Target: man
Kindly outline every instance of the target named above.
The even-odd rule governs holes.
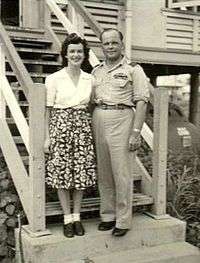
[[[133,177],[134,161],[135,150],[140,146],[140,132],[145,119],[146,107],[149,95],[147,84],[147,79],[142,69],[139,65],[130,66],[122,53],[124,49],[123,36],[120,31],[113,29],[106,29],[101,34],[100,39],[102,43],[102,47],[105,57],[105,61],[99,65],[92,71],[95,78],[94,101],[96,105],[93,115],[93,122],[97,154],[98,176],[99,189],[101,201],[100,213],[102,222],[99,224],[98,229],[104,231],[114,228],[112,232],[114,236],[124,236],[131,227],[132,217]],[[134,114],[133,107],[134,105],[136,109]]]

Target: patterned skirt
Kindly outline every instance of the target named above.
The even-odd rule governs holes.
[[[53,188],[72,189],[82,190],[95,185],[96,183],[96,158],[94,149],[94,145],[91,126],[91,116],[87,109],[82,109],[69,108],[65,109],[52,109],[51,113],[49,130],[50,134],[50,152],[47,157],[46,162],[46,183]]]

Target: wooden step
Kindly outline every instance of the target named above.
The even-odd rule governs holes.
[[[38,49],[30,48],[20,47],[16,47],[16,49],[18,52],[31,53],[46,54],[55,55],[53,56],[58,56],[59,54],[59,52],[53,51],[49,49]]]
[[[62,66],[61,62],[54,61],[50,61],[44,60],[46,61],[42,60],[36,60],[24,59],[21,61],[25,64],[41,65],[47,66],[46,65],[58,66]]]
[[[99,210],[100,202],[100,198],[98,197],[95,198],[85,198],[84,200],[83,198],[81,211],[83,212],[90,211],[95,211]],[[145,195],[141,193],[134,193],[133,196],[133,206],[137,206],[152,205],[153,203],[153,198],[149,196]],[[64,214],[62,209],[59,202],[58,201],[56,202],[48,202],[46,205],[46,215],[48,216]],[[139,180],[142,180],[140,179],[142,178],[138,177]]]
[[[53,42],[44,38],[36,38],[32,37],[34,38],[24,37],[16,36],[12,36],[10,37],[13,42],[20,42],[25,43],[23,42],[33,43],[31,42],[35,43],[39,43],[49,45],[53,44],[51,43]]]
[[[24,64],[37,65],[50,66],[48,65],[52,66],[56,66],[61,67],[62,65],[62,63],[57,61],[40,60],[36,59],[38,60],[30,59],[22,59],[22,61]],[[8,62],[10,61],[6,60],[7,63],[10,63]]]
[[[29,72],[30,76],[33,78],[45,78],[51,73],[41,73],[33,72]],[[6,71],[6,76],[15,76],[15,73],[10,71]]]

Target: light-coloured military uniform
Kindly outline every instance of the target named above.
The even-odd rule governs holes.
[[[119,64],[108,70],[104,61],[92,71],[95,78],[95,86],[93,98],[96,105],[93,115],[93,124],[96,143],[98,172],[98,182],[101,200],[101,204],[100,213],[102,221],[106,222],[116,220],[116,228],[131,228],[132,207],[134,153],[128,150],[128,140],[133,127],[134,115],[132,108],[137,101],[142,100],[147,102],[149,97],[149,93],[147,85],[147,78],[142,68],[139,65],[131,66],[124,57]],[[110,106],[106,107],[106,105],[120,105],[118,106]]]

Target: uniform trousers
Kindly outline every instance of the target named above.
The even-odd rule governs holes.
[[[99,191],[101,200],[100,211],[100,215],[103,222],[113,221],[116,220],[116,228],[128,229],[131,228],[132,216],[133,179],[134,164],[135,156],[134,152],[129,151],[128,146],[128,140],[133,126],[134,114],[132,109],[126,108],[122,110],[108,109],[105,110],[98,107],[96,107],[93,113],[93,124],[94,136],[96,144],[97,161],[98,183]]]

